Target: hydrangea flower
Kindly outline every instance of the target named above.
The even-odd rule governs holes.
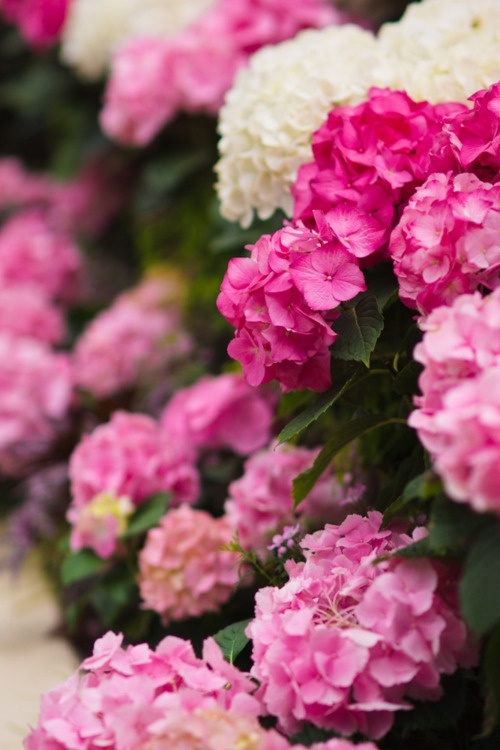
[[[491,289],[497,287],[500,261],[500,186],[482,182],[473,175],[466,173],[458,175],[435,173],[411,197],[390,239],[389,252],[394,261],[394,270],[399,282],[399,294],[404,303],[425,315],[441,304],[449,304],[461,294],[473,291],[480,286]]]
[[[256,452],[245,462],[243,476],[230,484],[225,505],[226,516],[238,534],[238,541],[244,550],[256,549],[261,555],[274,534],[295,521],[298,516],[302,524],[325,521],[338,522],[347,515],[349,505],[359,498],[361,487],[357,486],[357,493],[350,495],[352,475],[345,473],[343,482],[341,477],[337,478],[331,469],[324,473],[304,502],[294,511],[292,493],[292,481],[297,475],[311,467],[320,450],[288,445],[271,445],[269,448]]]
[[[68,513],[68,519],[72,525],[71,545],[74,550],[86,546],[93,548],[105,558],[116,551],[119,535],[126,529],[126,520],[132,509],[152,495],[162,492],[172,493],[172,504],[193,503],[198,498],[199,480],[191,448],[177,439],[172,441],[153,419],[145,415],[120,411],[114,413],[110,421],[96,428],[92,433],[85,435],[72,454],[69,467],[72,501]]]
[[[331,26],[324,29],[303,31],[293,39],[263,49],[252,56],[248,69],[240,71],[226,97],[219,119],[220,140],[219,144],[220,158],[216,166],[218,178],[217,189],[223,217],[246,225],[250,224],[255,210],[261,218],[267,218],[279,207],[290,216],[292,212],[290,189],[302,164],[311,161],[311,135],[321,124],[334,106],[340,104],[356,104],[364,99],[369,88],[378,82],[373,75],[376,52],[376,39],[370,32],[351,24]]]
[[[200,449],[211,450],[219,448],[230,449],[241,455],[249,455],[269,442],[272,422],[274,418],[274,397],[248,385],[241,374],[230,373],[217,376],[205,376],[192,385],[177,391],[164,409],[160,418],[163,429],[172,438],[178,436]]]
[[[69,360],[66,355],[53,352],[45,343],[30,338],[15,336],[8,333],[0,333],[0,470],[6,474],[21,474],[27,465],[39,458],[47,449],[58,434],[70,409],[73,397],[73,381]]]
[[[139,587],[144,606],[159,613],[164,623],[174,620],[181,620],[219,609],[233,594],[239,578],[238,564],[239,554],[222,548],[230,544],[234,530],[227,518],[214,518],[204,511],[190,508],[187,504],[169,511],[161,520],[158,527],[149,530],[144,546],[139,555]]]
[[[26,41],[35,48],[43,48],[54,44],[59,38],[66,18],[69,6],[72,0],[3,0],[0,10],[7,20],[15,24]]]
[[[0,332],[9,333],[15,336],[23,336],[35,339],[50,345],[59,344],[65,335],[65,323],[63,314],[61,309],[52,303],[38,287],[27,284],[13,284],[0,288]]]
[[[255,617],[246,630],[253,642],[253,674],[260,682],[259,694],[270,714],[278,718],[279,726],[289,733],[296,731],[304,721],[348,735],[358,731],[375,738],[383,736],[392,726],[395,711],[411,709],[409,699],[436,700],[441,696],[440,676],[454,672],[459,664],[473,661],[475,654],[450,593],[456,586],[451,572],[426,559],[412,560],[390,559],[390,553],[409,542],[409,537],[381,527],[382,515],[374,510],[365,518],[352,514],[339,526],[328,525],[322,530],[305,537],[301,544],[306,562],[286,564],[290,579],[282,588],[268,587],[257,591]]]
[[[112,137],[124,142],[143,145],[151,140],[161,127],[179,111],[217,113],[237,71],[246,65],[251,54],[264,45],[275,44],[294,35],[303,28],[321,26],[341,21],[342,15],[324,0],[301,0],[291,5],[284,0],[217,0],[195,21],[175,35],[156,36],[137,36],[119,49],[113,57],[110,77],[105,96],[105,106],[101,119],[104,130]]]
[[[337,336],[329,326],[338,314],[337,309],[341,302],[351,299],[367,288],[355,254],[343,245],[336,231],[336,223],[318,212],[314,231],[300,224],[289,225],[271,235],[265,235],[252,247],[250,258],[235,258],[230,261],[217,302],[218,309],[236,328],[235,338],[229,343],[228,354],[241,363],[247,381],[254,386],[276,379],[285,391],[308,388],[318,391],[326,390],[331,383],[329,348]]]

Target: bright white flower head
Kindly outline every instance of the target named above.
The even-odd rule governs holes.
[[[81,75],[88,78],[97,78],[104,74],[113,51],[120,45],[131,38],[143,35],[166,36],[175,34],[192,22],[213,4],[214,0],[72,0],[62,39],[62,57],[65,62],[76,68]]]
[[[404,88],[414,100],[424,99],[434,103],[450,100],[464,101],[475,91],[486,88],[500,78],[500,4],[495,0],[425,0],[420,3],[411,3],[399,23],[385,23],[379,32],[378,41],[380,47],[379,66],[377,72],[380,82],[395,88]]]
[[[364,99],[370,86],[375,84],[372,73],[375,66],[376,44],[373,34],[356,26],[348,24],[301,32],[293,39],[275,46],[263,48],[252,57],[249,68],[240,72],[220,114],[219,124],[221,157],[217,165],[218,189],[222,215],[230,220],[239,220],[243,226],[250,225],[255,209],[261,218],[268,218],[278,207],[290,215],[292,206],[290,190],[300,165],[312,159],[311,144],[312,135],[335,104],[356,104]]]

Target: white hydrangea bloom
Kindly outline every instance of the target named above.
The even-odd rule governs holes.
[[[72,0],[62,36],[62,58],[68,64],[76,68],[83,77],[94,79],[102,76],[105,72],[112,53],[120,44],[134,37],[144,35],[166,36],[174,34],[192,22],[213,4],[215,0]]]
[[[267,218],[279,207],[290,216],[292,208],[290,189],[302,164],[312,159],[311,144],[312,134],[321,124],[334,105],[358,103],[364,99],[370,86],[377,82],[373,76],[376,54],[376,41],[371,33],[356,26],[349,24],[302,32],[293,39],[258,51],[251,59],[249,68],[240,71],[221,111],[219,123],[221,157],[216,167],[221,213],[226,218],[249,226],[255,209],[261,218]]]
[[[395,88],[404,88],[411,97],[417,100],[425,99],[434,103],[450,100],[464,101],[475,91],[489,86],[500,78],[500,4],[497,0],[425,0],[420,3],[411,4],[399,22],[385,24],[379,32],[378,41],[380,52],[377,73],[380,82]]]

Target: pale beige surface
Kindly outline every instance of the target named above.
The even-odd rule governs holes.
[[[20,576],[14,579],[6,572],[0,570],[0,750],[21,750],[24,738],[28,732],[30,724],[36,724],[41,694],[63,681],[73,672],[78,663],[76,657],[65,641],[51,634],[58,621],[58,612],[47,585],[34,560],[31,560],[24,568]]]

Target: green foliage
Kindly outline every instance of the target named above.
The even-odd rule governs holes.
[[[251,620],[247,619],[239,622],[234,623],[224,628],[214,635],[214,639],[220,647],[223,653],[224,657],[229,663],[233,664],[238,656],[243,650],[250,640],[245,634],[245,629]]]
[[[370,362],[370,357],[384,326],[384,320],[379,310],[376,298],[370,294],[364,293],[357,297],[355,304],[345,306],[341,313],[332,326],[338,337],[331,348],[332,356],[336,359],[360,361],[369,368]]]
[[[484,635],[500,623],[500,600],[498,583],[500,579],[500,530],[498,520],[493,520],[482,530],[474,541],[467,555],[464,572],[460,587],[460,594],[462,610],[466,620],[473,631],[479,635]]]
[[[142,533],[157,525],[158,522],[168,509],[170,500],[170,495],[165,493],[159,493],[149,498],[137,508],[130,520],[124,533],[121,538],[129,538]]]
[[[99,573],[105,565],[105,561],[90,549],[83,549],[75,553],[71,553],[64,559],[61,569],[61,581],[64,586],[69,586],[69,585]]]

